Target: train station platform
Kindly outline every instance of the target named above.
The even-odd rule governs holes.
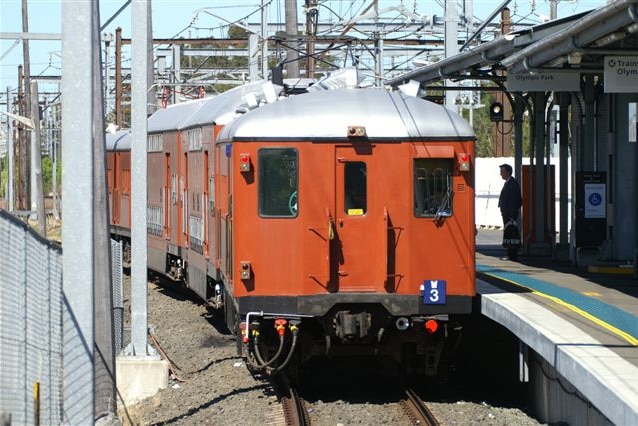
[[[477,288],[479,295],[481,313],[507,328],[519,338],[525,348],[530,348],[543,359],[540,368],[552,369],[552,374],[542,371],[545,378],[554,374],[573,386],[573,392],[566,391],[566,385],[555,379],[562,391],[552,391],[552,385],[537,385],[535,407],[541,414],[541,420],[548,423],[638,425],[638,281],[633,274],[607,272],[607,270],[574,265],[545,258],[520,255],[518,261],[502,260],[506,250],[500,246],[501,230],[479,230],[477,237]],[[581,410],[570,394],[576,395],[585,408]],[[592,414],[588,404],[592,405],[599,414]],[[527,355],[521,350],[521,360]]]

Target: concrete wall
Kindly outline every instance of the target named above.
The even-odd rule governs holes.
[[[475,179],[476,183],[475,187],[476,201],[476,226],[482,228],[498,228],[502,227],[502,221],[498,205],[498,198],[504,182],[500,176],[499,164],[507,163],[514,167],[514,158],[497,158],[477,158],[475,165]],[[551,158],[551,164],[555,166],[555,195],[556,204],[555,207],[556,217],[555,224],[556,230],[558,233],[558,223],[559,201],[560,197],[558,176],[560,167],[558,158]],[[570,189],[570,193],[566,194],[570,204],[569,210],[571,215],[571,173],[568,171],[570,178],[568,185]],[[523,158],[523,165],[529,164],[529,158]],[[522,180],[517,176],[515,176],[520,182]]]
[[[537,354],[532,352],[530,358],[529,370],[531,387],[530,404],[533,408],[534,415],[540,422],[548,424],[591,425],[597,425],[604,426],[614,424],[599,411],[570,383],[555,370],[553,366]]]

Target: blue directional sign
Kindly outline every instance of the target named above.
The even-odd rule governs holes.
[[[437,304],[446,304],[446,280],[426,280],[423,282],[422,299],[423,303],[428,305]]]

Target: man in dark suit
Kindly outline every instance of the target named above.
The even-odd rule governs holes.
[[[519,210],[522,205],[522,199],[519,182],[512,176],[512,167],[508,164],[503,164],[499,166],[500,168],[500,175],[505,181],[499,197],[499,201],[498,205],[500,209],[504,226],[504,234],[508,222],[512,221],[516,224],[519,214]],[[517,247],[507,247],[507,253],[510,260],[517,260]],[[503,238],[507,237],[505,234]]]

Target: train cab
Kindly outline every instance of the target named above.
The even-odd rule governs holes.
[[[375,89],[353,89],[310,93],[292,97],[238,118],[223,129],[217,142],[222,172],[228,177],[228,204],[222,214],[228,221],[225,229],[226,253],[221,269],[222,281],[246,334],[258,319],[286,319],[308,324],[313,317],[335,343],[377,343],[378,334],[418,324],[423,327],[429,317],[469,314],[474,294],[474,184],[472,162],[474,155],[474,134],[468,124],[442,107],[416,98]]]

